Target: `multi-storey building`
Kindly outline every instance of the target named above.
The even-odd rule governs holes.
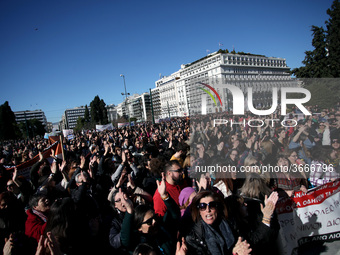
[[[131,96],[126,99],[121,103],[117,105],[116,110],[118,115],[120,116],[124,116],[132,118],[136,118],[137,123],[138,122],[151,120],[152,116],[151,115],[151,101],[150,94],[146,92],[140,95],[139,94],[135,94]]]
[[[36,110],[32,111],[20,111],[14,112],[16,120],[17,123],[24,122],[27,120],[36,119],[40,121],[46,128],[47,124],[47,120],[45,114],[42,110]]]
[[[64,122],[63,129],[72,129],[76,126],[78,118],[84,118],[85,114],[85,109],[87,109],[83,106],[79,107],[78,107],[71,109],[69,109],[65,110],[65,112],[63,116]],[[91,116],[91,112],[90,114],[91,108],[92,107],[88,107],[89,113],[90,118]]]
[[[227,53],[220,51],[211,54],[192,63],[181,66],[180,70],[168,76],[161,78],[155,82],[157,88],[152,91],[154,109],[161,108],[160,112],[155,113],[155,118],[163,118],[177,116],[185,116],[195,114],[202,113],[202,97],[207,101],[207,113],[232,110],[232,97],[228,89],[222,88],[217,84],[227,84],[234,85],[241,89],[247,98],[247,88],[251,86],[253,93],[253,105],[258,108],[271,106],[272,102],[272,87],[286,87],[297,86],[297,82],[290,77],[289,68],[286,64],[286,60],[282,58],[268,57],[245,53]],[[206,96],[202,90],[198,89],[201,85],[201,82],[216,87],[216,92],[220,95],[223,105],[214,106],[212,98]],[[160,101],[155,100],[158,89]]]
[[[113,104],[111,105],[106,106],[108,119],[109,123],[112,122],[117,119],[117,107]]]
[[[154,117],[157,116],[161,116],[161,105],[160,96],[159,87],[157,87],[152,89],[151,88],[152,106]]]

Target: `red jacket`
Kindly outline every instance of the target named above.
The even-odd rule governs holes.
[[[153,197],[154,206],[155,214],[157,214],[159,216],[163,217],[167,209],[164,202],[161,197],[157,189]],[[179,207],[179,197],[181,190],[180,186],[178,185],[172,185],[167,182],[166,183],[166,190],[168,193],[177,204]]]
[[[43,233],[45,229],[46,225],[46,221],[45,223],[44,220],[37,215],[33,213],[31,209],[30,209],[26,211],[26,212],[28,216],[25,225],[25,235],[29,236],[27,237],[33,238],[37,240],[38,243],[40,238],[40,237]]]

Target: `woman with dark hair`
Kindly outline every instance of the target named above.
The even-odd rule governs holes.
[[[289,196],[293,195],[295,191],[299,191],[300,190],[306,193],[308,185],[307,181],[298,171],[294,172],[291,168],[296,166],[291,166],[290,162],[289,161],[283,154],[277,156],[277,163],[276,167],[278,167],[280,171],[276,172],[276,179],[274,179],[274,188],[279,188],[284,190]]]
[[[0,193],[0,247],[3,247],[5,244],[5,239],[13,239],[12,244],[17,248],[22,246],[24,239],[24,235],[26,215],[21,204],[19,202],[13,193],[8,191]]]
[[[282,153],[287,146],[286,130],[283,128],[279,128],[275,133],[276,138],[272,139],[273,144],[274,142],[275,147],[273,153],[274,156],[278,154],[278,153]]]
[[[81,240],[80,235],[85,232],[80,228],[80,224],[77,219],[76,214],[75,205],[72,199],[67,197],[68,198],[58,199],[51,205],[50,209],[50,213],[45,228],[44,233],[51,232],[55,237],[59,245],[60,249],[63,253],[72,254],[77,254],[81,245],[80,240]],[[75,238],[79,238],[78,240]]]
[[[119,191],[118,196],[119,198],[126,209],[121,232],[121,239],[122,245],[126,247],[131,253],[139,243],[146,243],[151,246],[155,250],[157,254],[167,254],[171,255],[175,253],[176,249],[176,235],[178,227],[178,221],[180,217],[180,213],[179,208],[176,203],[166,191],[166,189],[164,173],[162,173],[162,180],[161,184],[157,179],[158,191],[167,208],[167,212],[163,217],[162,223],[156,216],[154,209],[149,205],[144,204],[138,206],[134,209],[131,201]]]
[[[267,200],[267,194],[264,198],[264,202],[258,199],[249,197],[245,198],[237,195],[232,195],[225,199],[228,210],[230,222],[229,220],[230,225],[239,236],[241,236],[247,240],[252,248],[252,254],[273,254],[277,253],[275,242],[278,234],[279,226],[277,219],[274,216],[275,205],[278,199],[278,192],[273,192]]]
[[[324,184],[335,180],[340,177],[340,175],[336,169],[338,166],[331,162],[336,160],[338,156],[337,155],[337,151],[330,146],[323,146],[318,149],[314,149],[312,152],[313,160],[310,166],[310,181],[313,186],[319,186]]]
[[[187,235],[185,239],[188,250],[188,254],[211,254],[215,255],[224,254],[249,254],[251,250],[247,241],[242,241],[240,237],[237,242],[227,221],[227,209],[222,198],[218,194],[211,191],[204,191],[197,194],[194,198],[191,205],[192,211],[192,218],[195,224],[189,235]]]

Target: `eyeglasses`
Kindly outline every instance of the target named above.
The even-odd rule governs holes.
[[[180,169],[174,170],[170,170],[168,171],[173,172],[182,173],[183,171],[183,170],[181,167]]]
[[[155,215],[153,216],[147,220],[141,223],[141,225],[146,224],[149,226],[151,226],[153,222],[154,218],[155,220]]]
[[[10,184],[6,186],[8,187],[11,188],[9,187],[14,187],[14,184]]]
[[[209,204],[205,203],[198,203],[200,204],[196,207],[199,209],[201,210],[199,211],[205,211],[207,207],[208,206],[210,210],[216,210],[218,206],[218,203],[216,201],[212,201],[212,202],[207,203]]]
[[[338,143],[338,139],[334,139],[333,138],[332,143]]]
[[[234,153],[230,154],[232,156],[238,156],[238,154],[232,154]]]

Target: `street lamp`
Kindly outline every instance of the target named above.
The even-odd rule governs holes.
[[[128,93],[127,93],[126,89],[125,76],[122,74],[120,74],[120,77],[123,77],[124,83],[124,85],[125,93],[120,93],[123,95],[125,95],[125,108],[127,109],[129,122],[129,127],[130,125],[130,118],[129,109],[127,107],[127,95],[131,95]]]

